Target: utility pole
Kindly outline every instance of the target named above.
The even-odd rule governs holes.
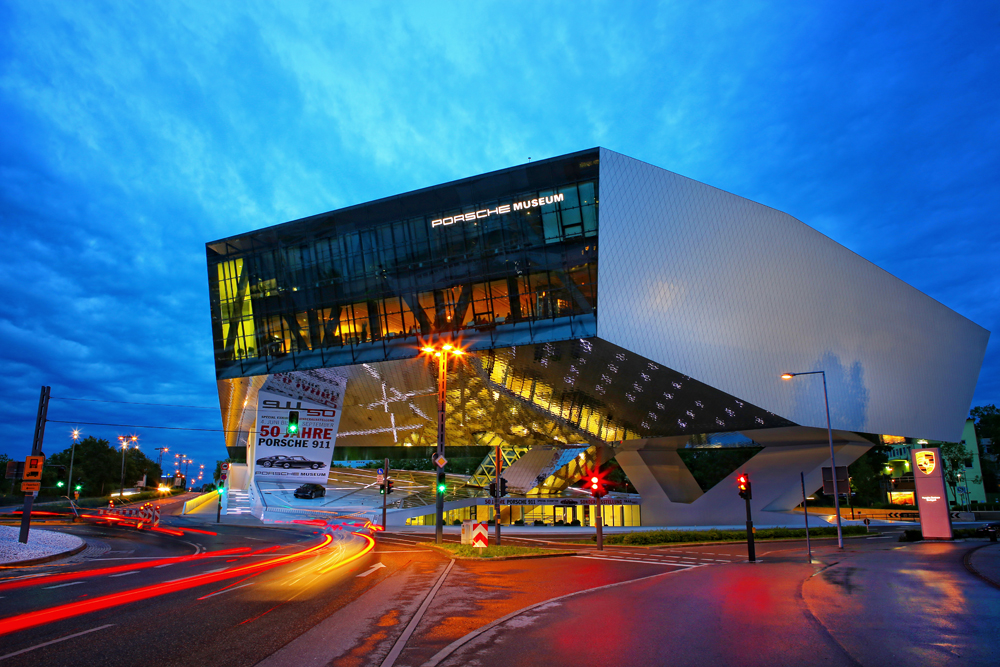
[[[495,536],[496,546],[501,546],[501,526],[500,515],[501,511],[500,506],[501,485],[502,459],[500,445],[498,444],[496,448],[495,475],[495,486],[496,490],[495,497],[495,514],[494,518],[495,526]]]
[[[808,562],[812,564],[811,548],[808,523],[807,499],[804,481],[804,473],[800,472],[800,476],[803,498],[803,510],[805,523],[807,550]]]
[[[45,426],[47,419],[47,411],[51,388],[44,385],[41,389],[31,454],[33,456],[43,456],[42,450]],[[35,492],[26,492],[24,502],[19,537],[19,543],[27,544],[29,535],[31,513]]]

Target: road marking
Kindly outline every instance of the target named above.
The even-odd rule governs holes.
[[[379,562],[374,565],[370,568],[364,572],[355,576],[357,577],[366,577],[378,570],[378,569],[387,567],[383,563]]]
[[[0,656],[0,660],[16,656],[39,648],[58,643],[97,631],[112,627],[116,624],[107,624],[63,637],[11,653]]]
[[[121,577],[130,575],[140,572],[137,570],[133,571],[131,571],[110,575],[109,579],[110,578]]]
[[[42,588],[49,589],[53,589],[65,587],[84,583],[86,582],[80,581],[73,582],[62,584],[44,587]]]
[[[432,553],[425,550],[398,550],[386,551],[376,550],[371,553]]]
[[[235,590],[241,588],[254,585],[255,581],[238,586],[230,587],[204,596],[196,599],[199,600],[203,600]]]
[[[445,580],[456,561],[452,558],[444,571],[425,598],[421,605],[406,627],[403,633],[397,640],[381,665],[381,667],[392,667],[410,637],[429,606],[435,595]]]
[[[671,563],[660,561],[641,560],[633,559],[628,559],[608,557],[582,556],[573,556],[579,558],[599,560],[610,561],[617,561],[644,564],[667,565],[677,567],[685,567],[683,568],[697,567],[697,565],[693,565],[676,563]]]

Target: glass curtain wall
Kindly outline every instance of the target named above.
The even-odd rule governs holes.
[[[595,177],[546,189],[529,190],[460,207],[381,223],[341,226],[313,218],[275,227],[270,239],[249,235],[208,245],[216,361],[220,377],[233,377],[282,369],[317,367],[412,356],[415,338],[448,332],[487,339],[506,327],[528,327],[528,342],[532,342],[531,323],[589,318],[596,322],[598,182]],[[407,338],[405,354],[398,343]],[[579,335],[578,329],[563,336]]]

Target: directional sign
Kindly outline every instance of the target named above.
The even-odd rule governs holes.
[[[32,481],[41,480],[44,456],[28,456],[25,461],[23,476],[23,479],[27,481]]]
[[[384,482],[384,476],[380,471],[377,477],[377,483],[379,484],[383,484]]]
[[[472,546],[479,548],[484,548],[488,547],[488,527],[486,523],[477,523],[473,525],[472,540]]]
[[[382,468],[378,468],[377,471],[378,476],[380,477],[384,475],[384,469]]]
[[[40,491],[40,481],[22,481],[21,486],[22,492],[35,492]]]

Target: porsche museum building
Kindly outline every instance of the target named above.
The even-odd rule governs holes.
[[[421,356],[421,346],[455,340],[470,353],[448,370],[445,430],[448,451],[488,452],[472,476],[450,476],[445,506],[450,520],[480,513],[499,447],[511,496],[501,520],[566,520],[583,516],[577,484],[585,468],[615,460],[627,476],[630,490],[604,510],[607,525],[740,525],[746,518],[733,478],[745,471],[753,481],[755,522],[776,525],[794,524],[789,512],[801,502],[800,472],[810,493],[822,487],[822,468],[830,463],[821,375],[780,379],[783,372],[825,371],[837,464],[847,466],[884,437],[956,441],[963,429],[990,333],[785,213],[601,147],[361,204],[207,243],[215,364],[229,455],[248,462],[248,474],[235,481],[257,498],[269,472],[255,464],[269,445],[281,444],[272,407],[325,406],[337,418],[314,432],[329,435],[326,465],[346,452],[428,450],[437,440],[436,367]],[[710,451],[743,452],[730,476],[708,482],[692,474],[691,460]],[[406,493],[394,499],[389,524],[432,522],[433,500]]]

